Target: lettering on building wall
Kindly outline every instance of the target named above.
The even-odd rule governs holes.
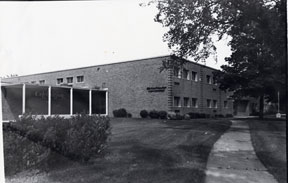
[[[164,92],[166,89],[166,87],[147,87],[147,90],[149,93],[154,92]]]

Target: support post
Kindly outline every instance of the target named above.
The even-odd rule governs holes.
[[[70,115],[73,115],[73,88],[71,88],[70,91]]]
[[[23,84],[22,89],[22,114],[26,113],[25,112],[26,102],[26,86],[27,85]]]
[[[48,116],[51,116],[51,86],[49,86],[48,89]]]
[[[92,115],[92,91],[90,88],[89,93],[89,115]]]
[[[108,90],[106,90],[106,114],[104,115],[108,115]]]
[[[2,118],[3,120],[2,113],[2,94],[1,81],[1,77],[0,79],[0,98],[1,96],[0,101],[0,182],[3,182],[4,183],[5,181],[4,163],[4,151],[3,134],[3,126],[2,128],[3,123]]]

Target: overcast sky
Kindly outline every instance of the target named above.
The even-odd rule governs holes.
[[[162,36],[167,30],[161,24],[154,22],[153,18],[157,12],[155,5],[140,7],[139,4],[148,0],[103,0],[101,1],[73,1],[67,2],[63,1],[45,2],[0,2],[0,76],[4,76],[12,74],[24,75],[73,68],[125,61],[136,59],[166,55],[171,54],[166,43],[162,41]],[[207,65],[218,69],[224,61],[224,57],[229,56],[230,50],[225,46],[226,42],[217,43],[218,53],[218,63],[212,60],[207,61]]]

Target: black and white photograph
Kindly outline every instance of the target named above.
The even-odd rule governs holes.
[[[0,1],[0,182],[7,183],[287,183],[286,133],[287,95],[287,0],[75,0],[35,1]]]

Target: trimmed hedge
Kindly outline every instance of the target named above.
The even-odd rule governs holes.
[[[147,110],[141,110],[140,113],[141,118],[147,118],[149,114]]]
[[[128,113],[127,113],[126,109],[122,108],[118,109],[117,109],[113,111],[114,118],[115,117],[127,117]]]
[[[160,116],[158,111],[154,110],[153,110],[149,112],[149,117],[152,119],[158,119]]]
[[[106,147],[108,138],[110,134],[110,127],[109,118],[105,117],[82,115],[79,115],[66,119],[58,116],[45,118],[36,119],[35,117],[29,116],[25,116],[15,122],[11,122],[6,125],[5,129],[9,131],[17,133],[22,136],[34,142],[39,143],[44,146],[69,158],[84,161],[88,161],[91,157],[96,155],[102,152]]]
[[[167,119],[167,112],[165,111],[159,111],[159,118],[162,119]]]

